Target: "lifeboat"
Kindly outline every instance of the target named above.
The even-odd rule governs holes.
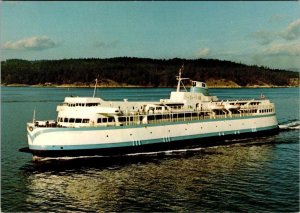
[[[225,109],[229,110],[233,109],[237,109],[236,110],[240,108],[240,105],[238,104],[233,104],[227,103],[224,105]]]
[[[212,102],[209,106],[210,109],[213,110],[223,110],[224,109],[224,105],[222,104],[212,104]]]

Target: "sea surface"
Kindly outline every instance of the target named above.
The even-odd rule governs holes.
[[[37,119],[56,119],[56,105],[62,102],[65,96],[92,96],[94,89],[41,88],[23,87],[1,87],[1,212],[8,212],[88,212],[164,212],[218,212],[222,211],[237,212],[299,212],[299,88],[221,89],[211,89],[209,94],[216,95],[221,99],[259,98],[261,94],[276,104],[277,116],[281,129],[278,135],[236,141],[232,145],[224,144],[207,148],[187,149],[154,153],[129,155],[112,158],[97,157],[81,158],[46,159],[35,162],[30,154],[18,152],[18,149],[27,146],[26,129],[26,122],[31,121],[35,109]],[[106,100],[158,100],[162,98],[168,98],[171,88],[99,88],[96,94]]]

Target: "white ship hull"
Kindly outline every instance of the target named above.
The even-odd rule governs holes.
[[[201,145],[202,141],[198,139],[215,138],[223,139],[227,137],[234,138],[238,138],[247,135],[254,135],[262,132],[271,131],[275,132],[278,128],[278,125],[275,113],[265,115],[250,116],[231,118],[223,118],[203,120],[195,120],[172,123],[144,124],[133,126],[92,127],[74,128],[55,128],[37,127],[32,131],[28,131],[28,151],[38,156],[56,156],[89,155],[108,155],[133,152],[138,151],[150,151],[146,148],[151,146],[151,150],[155,146],[160,150],[167,144],[171,146],[175,144],[180,147],[184,147],[188,140],[194,140],[194,143]]]

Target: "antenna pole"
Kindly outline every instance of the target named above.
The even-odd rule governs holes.
[[[95,95],[97,86],[97,78],[94,80],[96,81],[94,90],[93,97],[94,99]]]
[[[35,113],[36,113],[34,108],[33,115],[33,119],[32,123],[36,122],[35,121]]]
[[[181,68],[179,70],[179,75],[177,77],[178,82],[177,86],[177,90],[175,91],[179,92],[180,90],[180,86],[182,78],[181,79],[182,72],[184,68],[184,63]]]

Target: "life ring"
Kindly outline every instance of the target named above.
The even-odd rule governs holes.
[[[33,131],[33,127],[31,125],[29,128],[29,131]]]

